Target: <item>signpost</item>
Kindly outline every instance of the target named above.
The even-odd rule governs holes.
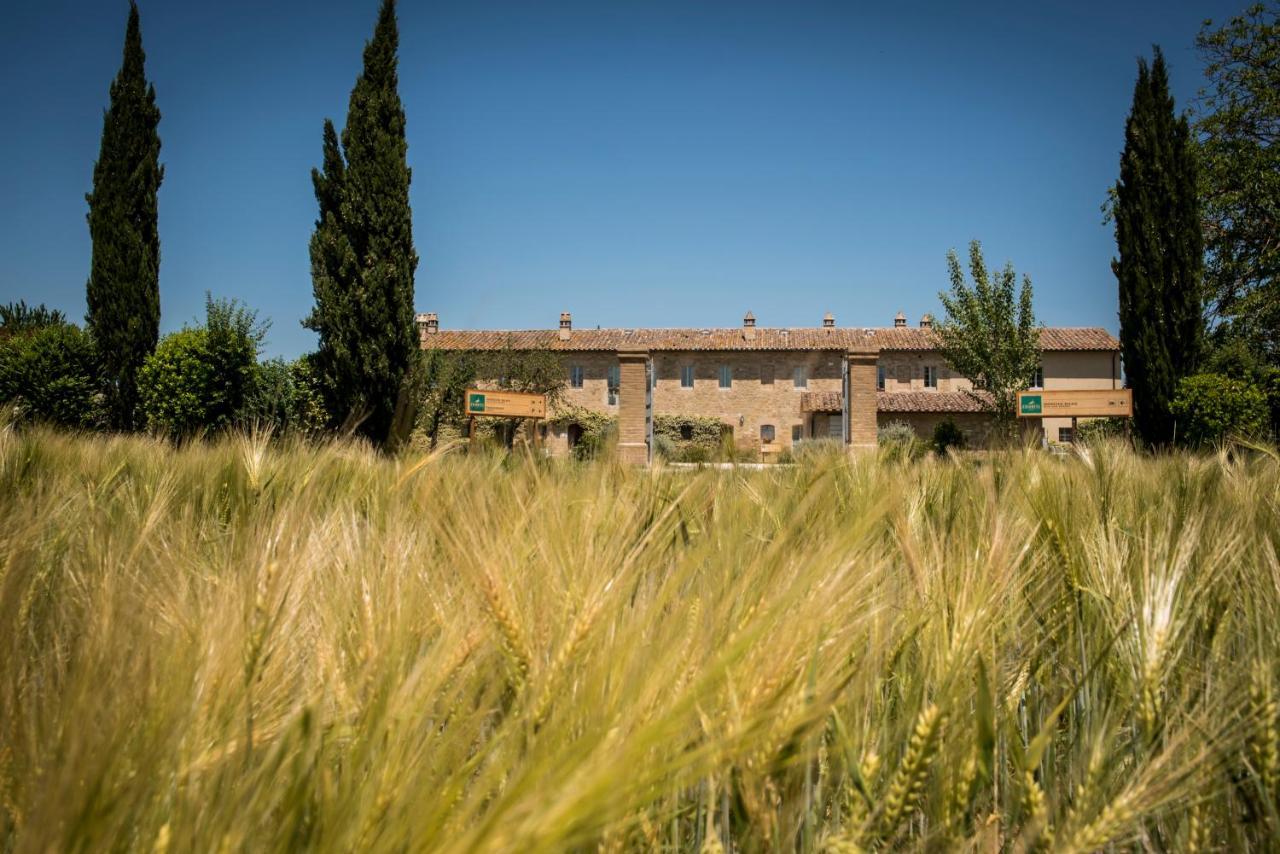
[[[546,418],[547,410],[546,396],[542,394],[506,391],[498,391],[469,388],[466,391],[466,412],[469,417],[469,442],[474,447],[476,417],[495,417],[528,419],[532,421],[530,433],[531,442],[537,443],[537,421]]]
[[[1130,389],[1110,390],[1046,390],[1018,392],[1018,417],[1036,418],[1053,417],[1132,417],[1132,393]]]
[[[1079,417],[1132,417],[1132,392],[1129,388],[1108,390],[1046,390],[1018,392],[1017,417],[1023,418],[1070,417],[1073,442]]]

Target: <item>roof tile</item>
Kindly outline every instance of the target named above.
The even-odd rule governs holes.
[[[515,349],[546,349],[554,351],[615,351],[620,349],[645,348],[655,351],[792,350],[824,350],[873,349],[897,351],[937,350],[937,340],[933,330],[917,328],[756,328],[749,338],[741,328],[696,328],[574,329],[566,340],[561,339],[558,330],[443,330],[423,337],[423,348],[450,350],[496,350],[509,346]],[[1050,327],[1041,329],[1041,347],[1051,351],[1101,351],[1118,350],[1119,342],[1103,328]]]

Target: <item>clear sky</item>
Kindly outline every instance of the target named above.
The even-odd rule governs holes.
[[[946,285],[945,252],[981,238],[992,266],[1011,260],[1034,279],[1038,317],[1047,324],[1117,327],[1112,235],[1098,209],[1115,177],[1138,56],[1163,46],[1180,108],[1203,83],[1193,41],[1202,20],[1237,14],[1248,0],[1185,2],[958,3],[674,2],[428,2],[400,0],[401,94],[407,111],[419,311],[437,311],[443,328],[551,328],[570,309],[576,326],[736,326],[749,308],[762,326],[816,326],[827,310],[843,325],[886,325],[900,308],[915,322]],[[272,322],[267,353],[293,356],[314,347],[314,336],[299,325],[312,302],[307,245],[316,212],[309,170],[319,162],[324,117],[341,124],[379,1],[141,0],[148,74],[157,88],[166,176],[160,195],[162,332],[201,317],[205,292],[244,300]],[[127,8],[125,0],[6,2],[0,46],[0,301],[44,302],[81,320],[90,249],[85,214],[110,81],[119,67]]]

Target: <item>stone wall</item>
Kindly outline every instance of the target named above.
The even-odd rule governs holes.
[[[730,430],[739,447],[761,448],[761,427],[773,426],[774,440],[768,451],[791,446],[796,428],[802,439],[829,437],[831,414],[802,412],[801,401],[804,391],[840,393],[844,351],[664,351],[650,354],[657,377],[653,393],[654,414],[684,414],[715,417]],[[861,361],[862,368],[851,373],[853,404],[851,415],[851,444],[873,444],[875,426],[896,420],[910,423],[923,438],[930,439],[935,424],[950,417],[979,446],[987,440],[986,416],[972,413],[874,413],[877,366],[884,367],[886,391],[924,391],[924,367],[938,368],[938,391],[958,391],[973,387],[968,380],[957,375],[935,351],[882,351]],[[1119,386],[1118,357],[1110,352],[1049,352],[1044,355],[1045,388],[1110,388]],[[617,353],[583,352],[562,354],[566,379],[572,366],[583,368],[583,387],[565,389],[565,404],[615,416],[621,415],[619,404],[609,402],[607,376],[610,367],[621,368]],[[547,434],[547,448],[553,453],[566,453],[569,447],[569,426],[553,424]],[[1069,419],[1044,419],[1048,439],[1057,441],[1059,428],[1070,424]],[[694,368],[694,387],[681,386],[681,369],[688,364]],[[720,366],[729,366],[732,378],[730,389],[719,388]],[[805,369],[807,381],[804,387],[795,386],[795,368]],[[853,425],[861,411],[861,426]]]

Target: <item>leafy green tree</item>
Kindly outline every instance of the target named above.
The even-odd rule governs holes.
[[[1221,323],[1213,336],[1218,347],[1238,340],[1268,363],[1280,366],[1280,5],[1258,3],[1216,29],[1212,21],[1206,21],[1196,41],[1209,83],[1199,100],[1195,128],[1199,138],[1200,179],[1207,258],[1205,282],[1213,313]]]
[[[315,307],[303,324],[320,334],[315,361],[335,424],[354,428],[379,445],[387,444],[412,392],[408,387],[419,347],[413,316],[414,274],[418,259],[413,247],[409,199],[410,171],[406,162],[405,116],[398,93],[397,59],[398,37],[394,0],[384,0],[373,37],[365,46],[363,69],[352,91],[341,143],[331,121],[324,122],[323,168],[312,173],[319,214],[310,246]]]
[[[13,333],[11,317],[6,317],[0,333],[0,403],[15,404],[22,419],[43,422],[74,429],[92,428],[99,425],[103,416],[97,352],[90,335],[72,324],[61,321],[46,322],[56,314],[50,311],[39,325],[28,325]],[[18,326],[32,321],[33,314],[25,314]]]
[[[137,6],[131,1],[121,68],[110,89],[110,105],[105,114],[99,156],[95,164],[92,192],[87,195],[89,229],[92,242],[91,269],[87,285],[88,325],[101,354],[111,425],[118,429],[132,429],[136,424],[134,410],[137,402],[136,373],[157,344],[160,312],[158,277],[160,258],[157,193],[165,172],[159,161],[160,145],[158,126],[160,119],[154,87],[147,82]]]
[[[968,287],[958,258],[954,250],[948,252],[947,259],[951,289],[938,295],[947,314],[935,327],[940,351],[952,367],[988,394],[976,396],[995,417],[996,435],[1010,438],[1016,433],[1017,392],[1026,389],[1041,362],[1039,334],[1033,311],[1033,293],[1030,278],[1024,275],[1019,289],[1013,264],[1009,263],[992,278],[986,266],[979,241],[975,240],[970,243],[970,271],[974,286]]]
[[[1221,444],[1232,437],[1259,438],[1266,434],[1270,422],[1265,393],[1251,383],[1216,374],[1198,374],[1180,380],[1171,410],[1177,420],[1179,442],[1195,447]]]
[[[1133,390],[1135,432],[1149,446],[1163,446],[1172,441],[1174,426],[1170,408],[1178,380],[1195,372],[1200,362],[1204,328],[1202,284],[1203,246],[1197,191],[1197,171],[1187,118],[1176,116],[1163,55],[1157,47],[1151,67],[1140,58],[1131,111],[1126,126],[1119,181],[1114,189],[1112,212],[1119,257],[1111,264],[1118,281],[1122,355],[1128,384]]]
[[[187,328],[164,337],[139,370],[140,410],[148,430],[173,437],[184,437],[217,431],[236,424],[256,379],[258,349],[265,330],[256,323],[256,314],[233,301],[222,301],[208,298],[206,324]]]

